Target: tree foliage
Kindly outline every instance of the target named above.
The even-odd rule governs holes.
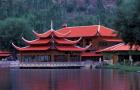
[[[32,30],[30,24],[29,25],[27,20],[24,19],[26,18],[8,18],[4,20],[1,20],[0,23],[0,49],[12,50],[13,48],[12,49],[12,44],[10,43],[14,42],[17,46],[18,45],[22,46],[23,44],[21,38],[22,36],[29,39],[32,39],[31,30]]]
[[[112,8],[113,6],[106,8],[106,6],[103,1],[104,0],[0,0],[0,47],[2,49],[12,49],[11,44],[11,42],[13,42],[17,44],[22,46],[23,44],[21,40],[21,36],[27,37],[29,39],[33,37],[30,37],[31,31],[33,29],[38,32],[41,33],[46,31],[50,29],[50,23],[52,19],[54,23],[54,28],[57,29],[61,28],[61,26],[65,23],[69,24],[67,25],[69,26],[73,26],[88,25],[99,24],[99,16],[100,18],[101,24],[104,25],[111,27],[110,20],[111,22],[110,16],[114,16],[114,12],[110,12],[110,11],[114,11],[114,8]],[[108,23],[109,21],[109,25]]]
[[[121,36],[126,44],[130,44],[131,46],[134,45],[140,45],[140,11],[139,13],[140,9],[140,1],[138,0],[122,0],[124,1],[120,1],[118,4],[117,18],[116,16],[115,20],[115,24],[114,24],[117,30],[118,29],[119,31]]]
[[[101,24],[105,25],[109,25],[106,22],[107,16],[113,15],[111,14],[113,13],[109,11],[114,11],[112,6],[108,8],[105,7],[107,7],[103,1],[104,0],[0,0],[0,12],[1,12],[0,16],[0,20],[3,20],[9,17],[16,17],[27,16],[29,15],[34,16],[33,21],[34,21],[33,26],[34,29],[39,32],[43,32],[49,29],[49,25],[51,20],[53,20],[55,25],[54,25],[56,29],[60,28],[62,24],[67,23],[72,23],[69,25],[75,25],[73,24],[79,25],[90,25],[95,23],[98,24],[98,22],[99,22],[97,18],[95,18],[99,16],[101,20]],[[80,17],[81,21],[79,23],[79,19]],[[90,20],[89,18],[94,18]],[[93,23],[88,23],[90,22],[95,22]],[[81,23],[82,20],[82,24]]]

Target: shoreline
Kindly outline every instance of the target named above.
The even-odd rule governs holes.
[[[74,68],[72,69],[79,68],[92,68],[90,67],[94,68],[96,68],[94,67],[98,64],[97,63],[93,64],[88,62],[26,62],[12,61],[5,61],[7,62],[3,61],[5,62],[0,62],[0,67],[7,67],[12,68],[27,69],[62,69],[60,68],[64,69],[62,68],[69,69]]]
[[[117,64],[115,65],[104,65],[96,68],[107,69],[116,69],[129,72],[140,72],[140,66],[136,66],[124,65]]]

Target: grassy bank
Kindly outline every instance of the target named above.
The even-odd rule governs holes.
[[[140,67],[136,66],[132,66],[124,65],[106,65],[102,66],[102,68],[113,69],[119,69],[124,71],[135,72],[140,72]]]

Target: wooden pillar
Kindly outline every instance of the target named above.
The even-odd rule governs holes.
[[[133,61],[132,56],[130,53],[129,56],[130,65],[133,65]]]
[[[49,62],[51,62],[51,55],[49,55]]]
[[[82,60],[82,58],[80,54],[80,63]]]
[[[35,58],[37,62],[39,59],[40,59],[38,54],[37,56],[36,54]]]
[[[51,62],[54,62],[54,54],[51,54]]]
[[[112,60],[113,60],[112,63],[114,64],[118,63],[118,55],[114,54],[113,53]]]
[[[68,62],[70,62],[70,54],[68,54]]]
[[[18,61],[22,62],[22,54],[20,52],[20,60]]]
[[[84,37],[83,40],[83,47],[87,46],[86,45]]]
[[[115,61],[114,55],[113,53],[112,60],[112,64],[115,64],[114,60]]]

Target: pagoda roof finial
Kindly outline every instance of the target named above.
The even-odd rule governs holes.
[[[100,23],[100,17],[99,19],[98,30],[97,29],[98,33],[100,30],[100,26],[101,28]]]
[[[53,28],[53,21],[51,19],[51,30],[55,30]]]

